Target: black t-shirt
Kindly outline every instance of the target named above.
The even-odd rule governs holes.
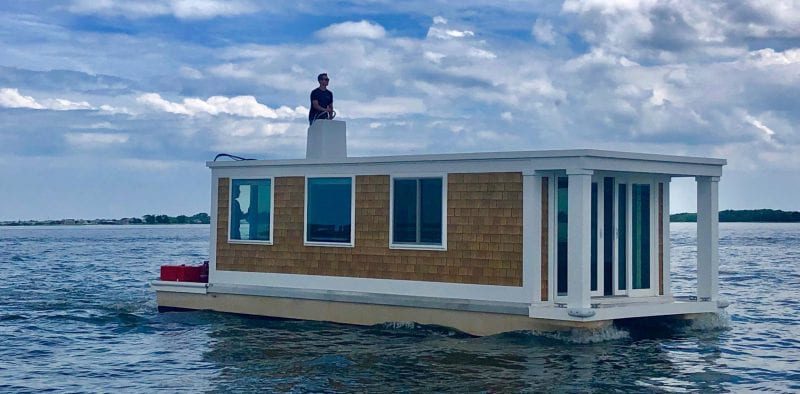
[[[311,105],[309,113],[309,121],[311,122],[320,111],[316,110],[313,105],[313,101],[317,100],[319,105],[324,108],[333,103],[333,96],[331,90],[326,90],[324,91],[319,88],[317,88],[312,91],[310,95]]]

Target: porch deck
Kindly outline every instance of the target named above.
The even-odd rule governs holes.
[[[706,313],[714,313],[728,306],[728,302],[703,299],[699,300],[693,296],[663,296],[639,297],[614,296],[592,297],[590,302],[591,308],[578,309],[568,307],[566,302],[561,302],[532,304],[529,309],[529,316],[533,318],[576,321],[598,321],[645,317]]]

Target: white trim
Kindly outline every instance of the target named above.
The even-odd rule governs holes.
[[[523,287],[529,289],[530,293],[530,302],[541,303],[541,197],[541,175],[527,174],[523,173],[523,185],[522,189],[523,207],[522,221],[523,241],[522,249],[523,267]]]
[[[604,217],[604,174],[595,174],[592,179],[591,183],[597,185],[597,199],[595,219],[597,224],[596,231],[596,251],[595,260],[589,263],[594,264],[597,274],[597,290],[590,291],[591,297],[597,297],[604,296],[604,239],[603,235]]]
[[[626,256],[625,267],[627,267],[628,254],[627,253],[627,216],[624,217],[625,225],[626,237],[622,240],[619,233],[621,233],[619,224],[620,218],[620,214],[627,215],[627,192],[629,188],[629,184],[619,177],[614,177],[614,183],[613,210],[614,220],[613,227],[614,231],[613,256],[613,295],[627,295],[627,268],[626,271],[625,289],[620,289],[619,276],[620,272],[619,267],[619,254],[620,242],[624,242],[625,246]],[[625,199],[626,208],[624,213],[619,213],[619,198]],[[625,196],[619,196],[619,186],[624,184],[626,191]]]
[[[671,255],[670,220],[670,180],[666,179],[663,183],[664,187],[663,198],[664,198],[663,215],[663,267],[663,282],[664,296],[669,296],[672,294],[671,289],[671,280],[670,276],[671,270]]]
[[[576,171],[568,171],[568,227],[567,274],[568,286],[567,297],[568,307],[574,309],[585,309],[590,308],[591,277],[590,273],[591,205],[592,171],[582,170]]]
[[[448,174],[439,172],[437,173],[396,174],[389,174],[389,186],[390,190],[389,195],[389,249],[404,250],[416,250],[447,251],[447,238],[448,228],[447,221],[448,213],[447,209],[448,205]],[[412,179],[417,180],[417,198],[420,199],[419,188],[419,180],[426,178],[439,178],[442,182],[442,194],[441,198],[442,202],[442,225],[441,229],[442,243],[438,244],[404,243],[395,243],[393,240],[394,182],[395,179]],[[418,203],[418,210],[421,205]]]
[[[215,275],[216,271],[217,238],[218,236],[217,232],[218,214],[219,188],[219,177],[212,176],[211,183],[211,199],[210,222],[209,251],[209,281]]]
[[[719,240],[718,227],[718,189],[719,177],[696,177],[697,195],[697,295],[699,300],[716,300],[718,296],[718,277],[719,265],[718,244]]]
[[[460,172],[490,172],[501,171],[544,170],[575,167],[576,162],[581,162],[580,167],[592,170],[623,171],[667,174],[675,176],[721,176],[721,166],[727,164],[726,160],[683,156],[676,156],[584,149],[572,150],[474,153],[369,157],[356,157],[317,159],[273,160],[260,160],[229,162],[206,162],[207,166],[214,169],[256,167],[290,167],[291,172],[284,175],[296,175],[323,171],[353,172],[346,168],[356,166],[360,169],[372,168],[383,174],[406,171],[413,172],[424,171],[419,166],[428,167],[431,171]]]
[[[629,224],[628,228],[632,231],[633,221],[632,211],[633,201],[633,185],[647,185],[650,191],[649,196],[649,209],[647,213],[649,217],[649,246],[650,250],[648,263],[650,268],[648,271],[650,277],[648,288],[636,289],[632,288],[632,273],[633,265],[632,244],[633,234],[629,232],[628,239],[630,247],[629,252],[630,259],[627,263],[629,276],[628,281],[628,295],[631,297],[644,297],[657,295],[658,291],[658,277],[657,273],[658,269],[657,238],[655,230],[657,225],[656,217],[657,207],[657,185],[655,188],[653,178],[645,178],[634,176],[629,178],[630,191],[627,194],[631,197],[628,201],[630,215],[628,218]]]
[[[303,240],[304,246],[337,247],[348,247],[353,248],[355,245],[355,229],[356,223],[355,219],[356,185],[356,175],[351,174],[349,175],[340,175],[336,176],[332,175],[306,175],[304,181],[304,203]],[[309,178],[351,178],[351,213],[351,222],[350,241],[349,243],[339,242],[330,242],[308,241],[308,222],[307,218],[308,212],[308,183]]]
[[[525,287],[470,284],[401,280],[326,276],[226,271],[219,271],[212,285],[220,284],[266,286],[287,288],[372,293],[426,297],[433,297],[490,301],[524,302],[529,303],[529,297]]]
[[[274,189],[275,189],[273,177],[267,176],[249,176],[247,177],[243,177],[229,178],[229,186],[228,190],[229,204],[227,215],[228,215],[227,242],[230,244],[245,244],[268,245],[273,245],[274,209],[275,204],[274,197]],[[270,206],[269,216],[268,241],[258,240],[251,240],[231,239],[231,213],[233,198],[232,196],[233,184],[235,180],[269,180]]]
[[[154,280],[150,284],[152,288],[156,291],[180,293],[201,294],[207,294],[208,283],[187,282],[169,281]]]

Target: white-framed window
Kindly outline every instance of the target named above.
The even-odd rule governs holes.
[[[273,196],[272,178],[239,178],[231,179],[229,199],[230,203],[229,215],[228,238],[228,243],[247,243],[272,244],[273,202]]]
[[[355,176],[307,176],[305,184],[304,244],[312,246],[324,246],[353,247],[355,235]]]
[[[390,248],[397,249],[419,249],[446,250],[447,206],[447,178],[445,174],[438,174],[427,176],[392,176],[390,180]]]

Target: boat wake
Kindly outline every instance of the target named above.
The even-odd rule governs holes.
[[[577,344],[588,344],[612,341],[630,338],[630,332],[622,328],[612,325],[597,329],[574,329],[548,332],[544,331],[530,331],[529,333],[534,336],[557,340],[563,342]]]
[[[704,314],[692,320],[691,324],[687,326],[686,331],[719,331],[731,329],[731,316],[724,310],[719,312]]]

